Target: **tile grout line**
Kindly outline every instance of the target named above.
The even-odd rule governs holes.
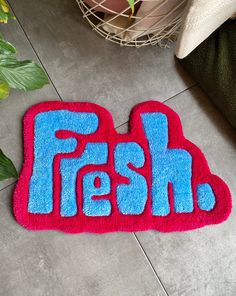
[[[183,90],[176,94],[170,97],[163,101],[161,102],[164,103],[174,98],[188,90],[189,90],[194,87],[197,86],[197,83],[196,83],[192,85]],[[129,120],[125,121],[124,123],[120,124],[119,125],[115,127],[115,129],[119,128],[128,123],[129,123]]]
[[[133,235],[144,256],[151,268],[157,280],[163,291],[166,296],[170,296],[169,295],[161,280],[156,271],[154,267],[146,253],[137,236],[135,232],[133,232]]]
[[[17,22],[24,34],[31,47],[33,51],[40,63],[42,67],[45,72],[46,73],[51,85],[54,89],[60,100],[63,101],[63,100],[57,89],[52,80],[50,76],[43,63],[34,47],[24,28],[20,21],[19,20],[12,6],[9,1],[7,1],[15,17]]]
[[[17,181],[17,180],[13,182],[0,189],[0,192],[15,184]]]
[[[115,129],[119,128],[124,125],[128,123],[129,121],[129,120],[115,127]]]
[[[170,100],[174,99],[174,98],[188,90],[189,90],[194,87],[197,86],[197,83],[194,83],[194,84],[190,86],[176,94],[163,101],[162,103],[165,103],[169,101]]]

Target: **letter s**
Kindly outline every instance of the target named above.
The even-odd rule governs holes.
[[[146,179],[141,175],[135,172],[128,167],[129,162],[137,168],[141,168],[145,162],[145,156],[143,150],[140,145],[134,142],[128,142],[126,143],[120,143],[116,145],[114,153],[115,164],[115,168],[116,172],[125,177],[129,178],[131,184],[123,184],[117,186],[117,199],[118,207],[122,214],[126,214],[137,215],[142,213],[145,207],[148,192]]]

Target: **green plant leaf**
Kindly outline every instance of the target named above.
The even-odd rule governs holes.
[[[5,0],[0,0],[0,7],[3,12],[8,13],[9,13],[10,9],[9,6]]]
[[[18,174],[14,165],[10,159],[4,155],[4,154],[0,148],[0,181],[10,178],[13,178],[11,177],[17,178],[18,176]]]
[[[128,1],[130,8],[131,6],[132,14],[133,16],[134,12],[134,4],[135,0],[127,0],[127,3]]]
[[[32,61],[27,60],[25,61],[14,61],[14,57],[10,57],[8,60],[7,56],[5,59],[0,61],[0,79],[6,81],[11,88],[13,88],[28,91],[26,90],[31,90],[38,89],[49,83],[48,77],[47,76],[41,67]]]
[[[33,90],[38,89],[49,83],[48,77],[47,76],[41,67],[32,61],[28,60],[22,61],[18,61],[16,57],[16,48],[12,44],[8,42],[0,35],[0,99],[6,98],[9,93],[9,88],[13,88],[21,90]],[[0,1],[0,6],[1,4],[1,0]],[[1,10],[1,5],[0,9]]]
[[[15,17],[11,14],[9,6],[5,0],[0,0],[0,23],[7,23],[9,19],[15,19]]]
[[[9,86],[5,81],[1,81],[0,79],[0,100],[2,100],[9,96],[9,90],[10,92]]]
[[[17,61],[17,60],[14,54],[10,54],[6,55],[7,54],[1,54],[0,52],[0,67],[1,65],[3,66],[7,66],[11,64],[15,64]]]
[[[15,54],[16,52],[16,48],[9,42],[8,42],[1,38],[0,41],[0,54],[7,54],[5,55],[11,54]]]
[[[0,7],[0,23],[7,23],[8,21],[8,17],[9,19],[8,13],[6,13],[3,11],[2,10]]]

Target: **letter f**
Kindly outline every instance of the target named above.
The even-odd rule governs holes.
[[[46,214],[52,212],[53,208],[53,161],[56,154],[61,153],[71,153],[76,149],[77,143],[76,139],[71,138],[67,139],[60,139],[56,137],[55,132],[62,130],[66,130],[86,135],[93,133],[98,129],[98,118],[95,113],[79,112],[74,112],[66,110],[56,110],[54,111],[43,112],[36,115],[34,122],[34,155],[33,172],[30,180],[29,191],[29,195],[28,212],[35,213]]]

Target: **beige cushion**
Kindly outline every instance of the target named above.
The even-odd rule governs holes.
[[[186,8],[183,22],[180,34],[179,34],[176,46],[176,56],[181,59],[187,56],[191,52],[215,30],[236,12],[236,0],[190,0]]]

